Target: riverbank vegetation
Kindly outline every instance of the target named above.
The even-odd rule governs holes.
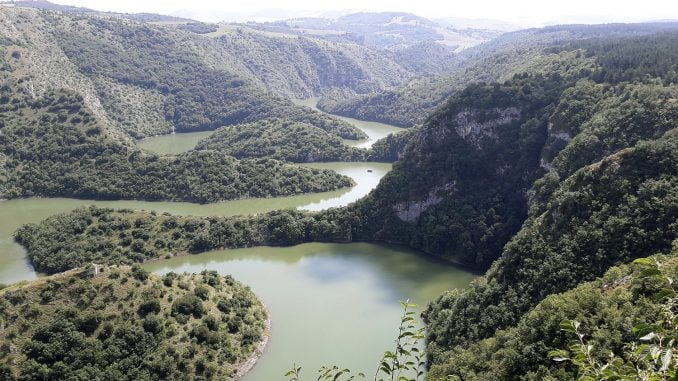
[[[25,225],[15,233],[15,239],[27,248],[30,261],[38,271],[52,274],[93,262],[107,264],[129,264],[189,253],[197,253],[220,248],[236,248],[263,245],[289,245],[312,241],[351,242],[350,226],[342,221],[346,218],[336,209],[319,215],[293,210],[276,211],[254,216],[224,217],[208,217],[174,216],[167,213],[160,214],[153,212],[88,207],[77,209],[68,213],[55,215],[37,224]]]
[[[138,266],[126,267],[91,265],[54,276],[11,286],[0,291],[0,323],[4,327],[0,332],[0,377],[4,380],[45,379],[97,379],[103,376],[119,380],[160,379],[232,379],[240,364],[251,357],[255,348],[265,335],[266,310],[251,291],[230,277],[207,271],[195,275],[169,273],[162,276],[150,274]]]

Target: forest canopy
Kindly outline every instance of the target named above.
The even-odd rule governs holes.
[[[92,265],[50,277],[0,290],[0,321],[6,328],[0,331],[0,377],[4,380],[45,379],[98,379],[102,377],[120,380],[201,379],[234,379],[239,366],[253,354],[257,346],[267,334],[267,312],[252,292],[229,276],[225,277],[209,271],[191,275],[170,273],[160,276],[148,273],[139,266],[127,267]]]

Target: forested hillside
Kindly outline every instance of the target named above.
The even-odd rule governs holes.
[[[0,376],[3,380],[50,379],[99,379],[103,375],[117,380],[164,379],[235,379],[240,366],[254,354],[255,349],[268,333],[266,325],[267,313],[252,291],[230,278],[206,271],[196,275],[168,273],[162,277],[150,274],[139,267],[90,266],[23,284],[13,285],[0,291],[0,322],[4,328],[0,332]]]
[[[412,77],[410,72],[388,57],[356,44],[331,42],[307,37],[273,36],[242,26],[225,26],[213,34],[193,33],[178,25],[162,25],[109,17],[95,17],[81,12],[65,13],[41,11],[16,7],[1,7],[0,12],[7,21],[0,30],[3,46],[20,51],[29,62],[22,75],[30,76],[37,92],[62,87],[84,94],[90,107],[100,109],[110,120],[135,138],[178,131],[211,130],[224,125],[275,117],[310,123],[345,138],[362,138],[361,132],[338,120],[296,106],[286,97],[305,98],[333,89],[341,89],[352,94],[364,94],[391,88]]]
[[[635,265],[612,268],[652,254],[674,252],[668,257],[654,257],[665,264],[668,277],[675,277],[675,244],[678,232],[678,25],[670,23],[656,24],[552,27],[513,33],[461,55],[449,77],[419,79],[398,90],[345,102],[339,99],[346,91],[335,88],[320,106],[351,115],[418,127],[380,141],[366,157],[399,161],[367,197],[347,207],[319,212],[280,211],[249,217],[183,217],[139,211],[85,208],[22,227],[16,234],[37,269],[52,273],[94,262],[126,264],[219,248],[293,244],[310,241],[370,241],[402,244],[486,273],[465,289],[445,293],[426,310],[430,379],[443,380],[450,374],[464,380],[505,379],[574,379],[573,367],[560,368],[547,358],[547,351],[563,347],[567,338],[556,329],[561,319],[585,320],[597,346],[617,352],[631,338],[631,326],[651,318],[665,300],[648,300],[658,286],[645,279],[663,269],[646,272]],[[302,148],[298,143],[332,153],[332,159],[354,154],[353,150],[339,144],[338,132],[293,117],[289,122],[276,119],[223,127],[200,145],[213,150],[186,155],[218,155],[220,151],[240,157],[273,157],[293,161],[308,161],[312,150]],[[81,135],[123,140],[114,129],[92,130],[90,125],[66,111],[65,121],[80,126]],[[280,171],[268,161],[253,161],[275,173]],[[103,71],[125,76],[102,61]],[[31,135],[19,127],[15,139]],[[139,86],[163,86],[161,75],[156,82]],[[326,177],[327,183],[336,184],[343,179]],[[17,82],[30,92],[29,82]]]
[[[80,72],[92,81],[105,109],[134,137],[180,131],[212,130],[224,125],[254,121],[269,117],[280,117],[295,121],[308,122],[344,138],[361,138],[363,134],[350,125],[324,115],[295,106],[291,101],[282,97],[268,94],[249,80],[236,72],[214,69],[191,45],[197,45],[204,50],[216,48],[213,41],[184,32],[141,24],[102,19],[81,19],[73,29],[64,17],[50,14],[45,18],[56,28],[55,37],[64,53]],[[113,110],[117,107],[136,106],[133,102],[123,100],[126,92],[132,92],[138,100],[148,98],[158,102],[151,106],[162,115],[161,123],[170,128],[163,130],[137,131],[140,127],[127,119],[136,115],[125,109]]]
[[[341,139],[307,123],[296,123],[278,119],[272,119],[254,123],[223,127],[217,130],[214,134],[198,143],[196,147],[197,150],[216,150],[239,159],[248,158],[269,158],[297,163],[343,161],[362,161],[366,155],[367,151],[346,145]]]
[[[504,34],[493,40],[459,53],[448,63],[446,74],[433,77],[417,77],[397,89],[384,91],[371,95],[359,96],[352,99],[338,98],[330,96],[324,98],[318,103],[321,109],[333,113],[366,120],[372,120],[407,127],[421,123],[452,94],[464,88],[468,83],[476,81],[502,81],[510,78],[513,74],[523,72],[529,67],[537,69],[544,65],[538,64],[539,60],[553,61],[553,54],[561,49],[543,51],[547,47],[569,42],[568,50],[572,51],[578,48],[588,48],[587,42],[575,43],[580,40],[585,41],[599,37],[607,37],[640,36],[677,28],[676,23],[657,23],[655,24],[627,24],[556,26],[539,29],[529,29]],[[667,51],[667,59],[673,52]]]
[[[62,90],[35,95],[28,81],[16,83],[6,81],[0,92],[0,198],[39,196],[110,199],[181,200],[201,203],[248,197],[265,197],[331,190],[351,186],[351,180],[334,172],[296,167],[272,160],[253,160],[239,161],[230,156],[213,151],[192,151],[176,156],[160,156],[143,151],[123,138],[120,131],[98,120],[80,95]]]
[[[413,223],[404,223],[401,205],[391,203],[393,223],[375,228],[377,237],[414,237],[407,244],[419,247],[439,243],[459,245],[453,249],[438,246],[429,251],[440,255],[466,253],[486,254],[487,242],[495,243],[511,226],[515,214],[507,213],[506,205],[529,216],[512,227],[520,229],[503,248],[490,255],[490,260],[502,254],[485,276],[474,282],[469,289],[446,295],[432,305],[429,315],[429,348],[434,364],[446,364],[442,369],[470,369],[464,358],[471,352],[456,352],[472,345],[472,351],[484,351],[496,342],[474,343],[497,334],[504,338],[502,330],[518,324],[522,316],[550,294],[562,292],[603,275],[611,266],[653,253],[669,251],[678,234],[678,125],[677,90],[674,84],[676,60],[672,58],[677,46],[676,33],[659,33],[651,36],[585,42],[587,55],[593,56],[600,67],[563,91],[546,108],[549,118],[546,124],[527,122],[521,125],[521,137],[536,144],[536,151],[521,164],[516,160],[495,167],[495,172],[509,174],[517,167],[537,171],[500,177],[500,185],[511,179],[542,178],[535,182],[511,187],[508,193],[476,199],[487,188],[482,181],[493,178],[485,170],[472,188],[460,193],[458,186],[465,179],[456,168],[473,169],[487,162],[472,155],[457,156],[453,153],[433,154],[442,136],[449,136],[456,150],[474,144],[473,133],[483,132],[496,141],[503,135],[488,133],[487,120],[496,121],[497,108],[503,107],[493,96],[502,86],[490,86],[470,99],[488,100],[493,104],[472,120],[473,109],[455,109],[459,99],[464,99],[470,90],[463,91],[425,125],[421,133],[404,159],[373,194],[373,201],[392,199],[394,192],[384,186],[402,179],[417,179],[427,172],[440,176],[441,171],[457,175],[429,186],[429,198],[410,198],[407,211],[422,211]],[[496,372],[507,379],[515,379],[524,369],[503,372],[490,363],[488,368],[478,367],[479,372]],[[547,361],[541,348],[539,358],[529,360],[530,366]],[[385,206],[373,207],[367,198],[368,213],[383,212]],[[457,225],[468,225],[475,222],[478,229],[452,230]],[[459,208],[444,209],[457,197],[462,197]],[[427,142],[426,133],[450,131]],[[482,147],[482,153],[502,153],[491,146]],[[512,120],[506,117],[501,128],[510,131]],[[414,167],[408,167],[408,157],[419,157]],[[447,110],[452,118],[442,119]],[[477,263],[487,257],[475,257]],[[435,165],[445,161],[446,167]]]
[[[252,29],[256,25],[222,25],[218,31],[210,35],[216,40],[216,46],[210,48],[212,52],[203,52],[207,56],[221,54],[214,58],[222,62],[214,63],[230,71],[236,68],[254,82],[274,92],[296,98],[302,99],[319,95],[331,89],[340,89],[353,94],[366,94],[391,88],[401,84],[412,77],[415,69],[402,64],[393,57],[357,44],[348,42],[332,42],[306,35],[269,34]]]
[[[569,291],[548,296],[510,328],[496,331],[492,337],[467,345],[460,345],[445,353],[432,352],[435,357],[435,364],[427,375],[430,380],[549,380],[575,380],[582,375],[571,362],[554,361],[550,351],[568,351],[572,345],[577,346],[578,338],[573,332],[563,329],[563,321],[575,321],[579,323],[586,345],[591,345],[591,359],[602,366],[611,363],[626,370],[630,378],[639,373],[650,374],[650,369],[642,359],[643,353],[635,356],[632,351],[644,345],[657,345],[657,339],[639,339],[647,334],[638,327],[658,331],[663,322],[675,315],[671,309],[676,300],[675,296],[676,284],[672,281],[678,274],[678,241],[674,241],[673,248],[668,255],[658,255],[648,258],[643,258],[634,263],[611,268],[604,275],[593,281],[584,283]],[[452,318],[444,301],[454,299],[454,294],[442,296],[441,303],[433,305],[425,314],[430,321],[435,321]],[[667,369],[675,369],[675,359],[668,358]],[[674,334],[671,326],[665,334]],[[663,359],[656,368],[661,369],[664,363]],[[665,341],[663,345],[667,347],[674,344]],[[433,328],[433,335],[441,333]]]
[[[287,99],[267,95],[261,88],[233,74],[212,68],[190,46],[192,33],[129,21],[79,16],[67,16],[59,13],[4,7],[0,7],[0,12],[7,22],[0,25],[0,82],[0,198],[51,196],[108,199],[183,200],[203,203],[245,197],[264,197],[333,190],[352,185],[349,179],[331,172],[299,168],[268,160],[238,161],[227,155],[215,152],[191,152],[173,157],[164,157],[143,152],[134,146],[130,138],[151,134],[219,128],[224,125],[278,116],[319,130],[320,144],[333,144],[341,137],[357,139],[366,135],[346,123],[309,109],[297,106]]]

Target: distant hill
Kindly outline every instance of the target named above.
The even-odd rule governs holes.
[[[394,86],[409,77],[408,72],[390,61],[355,45],[346,47],[303,39],[290,41],[291,46],[286,51],[274,50],[279,40],[256,33],[233,31],[216,38],[177,29],[173,26],[160,26],[106,17],[77,18],[79,27],[72,28],[73,15],[54,12],[37,12],[26,8],[2,7],[0,12],[7,23],[0,31],[1,44],[16,51],[25,65],[21,70],[5,73],[11,76],[26,75],[37,95],[50,89],[65,88],[82,94],[86,103],[97,115],[136,138],[179,131],[211,130],[229,124],[253,121],[270,117],[284,117],[309,123],[345,138],[363,138],[362,133],[346,123],[314,111],[296,106],[283,96],[307,97],[333,87],[345,88],[352,93],[363,93]],[[291,62],[309,64],[300,71],[291,67]],[[288,54],[289,59],[282,60],[276,52]]]
[[[338,35],[344,35],[367,46],[375,49],[397,51],[423,42],[436,42],[458,51],[478,44],[500,35],[505,30],[496,30],[484,29],[484,36],[479,29],[467,28],[452,28],[448,23],[439,23],[410,13],[394,12],[365,12],[346,15],[331,19],[327,18],[299,18],[260,24],[248,23],[250,26],[265,30],[302,34],[310,34],[322,36],[330,39],[336,39]]]
[[[0,198],[55,196],[103,199],[181,200],[199,202],[333,190],[351,185],[351,180],[333,172],[294,167],[274,161],[240,161],[216,152],[192,152],[172,157],[163,157],[145,152],[134,145],[131,138],[181,131],[211,130],[226,125],[277,117],[309,124],[335,137],[359,138],[365,135],[349,124],[295,104],[288,99],[268,92],[245,77],[214,68],[200,51],[215,45],[213,40],[193,33],[126,20],[94,16],[74,16],[57,12],[14,7],[0,7],[0,16],[4,21],[0,26],[0,128]]]
[[[567,41],[600,38],[640,36],[658,32],[678,29],[678,23],[647,23],[643,24],[573,25],[554,26],[538,29],[528,29],[504,34],[497,38],[459,53],[446,64],[446,71],[443,75],[416,77],[398,88],[352,98],[327,96],[319,102],[319,107],[324,110],[333,113],[365,120],[372,120],[407,127],[422,123],[430,113],[443,104],[446,99],[472,81],[492,81],[509,79],[513,74],[529,67],[536,68],[549,60],[552,53],[544,51],[546,47]]]
[[[76,14],[97,15],[122,18],[133,20],[149,22],[190,22],[191,20],[185,18],[149,13],[135,13],[135,14],[111,12],[103,12],[92,9],[58,4],[43,0],[23,0],[21,1],[8,1],[7,4],[12,4],[18,7],[22,7],[40,9]]]

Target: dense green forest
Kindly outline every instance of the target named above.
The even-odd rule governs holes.
[[[130,264],[190,253],[197,253],[220,248],[234,248],[267,245],[289,245],[312,241],[351,242],[351,230],[345,215],[338,210],[331,210],[318,215],[292,210],[276,211],[255,216],[211,217],[174,216],[167,213],[160,214],[151,212],[90,207],[77,209],[68,213],[55,215],[37,224],[26,224],[15,233],[15,239],[27,248],[29,260],[38,271],[52,274],[93,262],[107,264]]]
[[[501,255],[484,277],[474,282],[469,289],[445,295],[431,306],[429,314],[429,354],[443,372],[454,371],[464,379],[483,379],[483,372],[496,373],[499,379],[515,379],[517,374],[536,372],[526,379],[539,379],[544,376],[542,367],[549,367],[540,343],[527,361],[507,348],[506,361],[493,359],[486,368],[469,365],[468,354],[478,352],[479,356],[499,349],[487,347],[514,340],[514,325],[521,327],[520,319],[548,295],[565,291],[601,275],[611,266],[657,252],[667,252],[678,235],[678,155],[676,87],[655,75],[664,64],[665,46],[669,34],[659,34],[649,38],[625,38],[614,43],[589,42],[593,46],[606,46],[598,58],[602,69],[591,74],[591,79],[600,80],[600,73],[607,73],[605,78],[619,80],[613,84],[582,81],[563,92],[550,117],[549,134],[539,163],[546,173],[530,191],[529,217],[520,230],[503,249]],[[652,56],[641,59],[623,58],[636,50]],[[615,334],[628,339],[629,332],[617,327]],[[565,380],[573,377],[555,372],[554,377]],[[620,336],[613,336],[613,340],[618,350]],[[530,344],[520,350],[527,357]]]
[[[166,122],[176,131],[212,130],[221,126],[258,120],[271,117],[279,117],[294,121],[307,122],[344,138],[356,139],[363,137],[362,133],[349,124],[319,113],[300,108],[285,98],[268,94],[238,74],[210,68],[201,56],[190,50],[183,49],[175,42],[186,38],[171,30],[156,28],[143,24],[123,23],[118,21],[101,19],[86,19],[78,21],[76,29],[61,16],[45,19],[57,29],[56,39],[66,55],[77,68],[94,82],[104,107],[114,115],[113,108],[119,105],[115,97],[109,97],[119,85],[142,89],[151,92],[160,98],[160,109]],[[135,131],[138,126],[120,121],[128,133],[137,138],[150,134],[167,133],[171,131]]]
[[[222,127],[212,135],[198,143],[196,147],[197,150],[215,150],[239,159],[250,158],[268,158],[298,163],[341,161],[362,161],[366,155],[366,150],[347,146],[341,139],[307,123],[299,123],[278,119],[272,119],[253,123]]]
[[[656,66],[656,73],[675,75],[675,59],[670,59],[675,52],[667,47],[673,37],[666,35],[662,37],[666,42],[659,42],[651,35],[658,32],[676,30],[676,23],[647,23],[640,24],[576,25],[555,26],[538,29],[529,29],[504,34],[484,44],[462,51],[447,63],[447,72],[437,76],[416,77],[398,88],[350,98],[328,96],[321,99],[318,105],[322,110],[359,119],[377,121],[405,127],[420,124],[451,95],[463,89],[468,83],[476,81],[501,81],[509,78],[515,73],[523,72],[528,67],[550,70],[547,65],[538,62],[544,60],[553,61],[553,55],[562,51],[587,50],[586,56],[593,56],[593,62],[581,57],[588,65],[587,69],[594,70],[601,65],[606,67],[616,54],[617,63],[637,67],[631,60],[646,60],[660,48],[666,48],[662,66]],[[634,44],[636,51],[623,51],[624,47],[609,39],[625,36],[645,36],[653,41],[647,44],[647,48],[639,48],[640,44]],[[601,69],[596,77],[603,79],[607,69]],[[573,63],[571,57],[560,70],[564,70]]]
[[[678,135],[674,130],[665,137],[656,141],[639,144],[582,169],[564,181],[554,193],[544,213],[527,221],[522,229],[505,247],[501,258],[494,263],[486,275],[462,293],[444,297],[436,303],[445,313],[430,319],[429,339],[431,348],[447,348],[489,337],[497,330],[513,325],[538,302],[550,294],[561,292],[601,275],[612,265],[626,262],[649,253],[666,252],[678,235],[678,177]]]
[[[445,108],[431,118],[418,134],[402,159],[395,164],[392,172],[386,175],[371,197],[359,201],[356,207],[363,214],[364,228],[361,233],[361,239],[374,239],[402,243],[466,265],[480,268],[487,267],[498,255],[504,243],[522,226],[527,207],[525,192],[540,173],[539,161],[540,151],[547,136],[549,111],[568,81],[555,77],[526,76],[502,84],[472,85],[451,99]]]
[[[20,27],[3,35],[0,63],[6,76],[0,91],[0,193],[1,197],[74,195],[79,197],[161,199],[206,202],[230,198],[279,195],[333,189],[350,185],[349,179],[330,172],[298,168],[278,161],[360,160],[395,161],[393,169],[367,197],[346,207],[313,213],[285,210],[253,216],[197,217],[88,207],[21,227],[15,234],[36,270],[52,274],[92,263],[123,265],[222,248],[293,244],[312,241],[372,241],[402,244],[486,273],[465,289],[445,293],[426,310],[429,379],[500,380],[576,379],[576,366],[552,362],[547,352],[566,347],[571,338],[559,329],[561,320],[579,320],[595,348],[593,355],[603,361],[608,352],[622,353],[624,344],[635,340],[632,327],[655,317],[665,301],[652,298],[665,281],[650,277],[663,272],[645,267],[657,262],[665,275],[675,279],[678,230],[678,28],[675,23],[587,26],[560,26],[515,32],[452,57],[447,75],[419,77],[394,90],[386,90],[408,74],[383,83],[388,73],[351,76],[361,68],[351,65],[362,51],[301,37],[282,43],[281,62],[305,52],[304,66],[336,66],[327,77],[294,85],[281,79],[289,66],[274,63],[256,64],[271,48],[264,33],[223,26],[207,33],[114,20],[0,9]],[[369,151],[344,146],[341,139],[364,136],[350,126],[263,90],[268,86],[326,95],[318,106],[332,112],[416,128],[382,139]],[[168,158],[135,149],[129,139],[157,132],[219,129],[193,151]],[[236,64],[231,72],[229,53],[249,44],[258,48],[242,54],[253,68],[248,75]],[[47,45],[46,52],[34,52],[48,31],[58,31],[58,46]],[[53,61],[64,71],[74,64],[78,70],[45,75]],[[31,372],[62,371],[26,361]],[[632,264],[632,260],[659,253],[672,253]],[[208,338],[209,321],[194,335]],[[199,369],[216,371],[212,358]],[[376,93],[346,100],[359,91]],[[182,299],[180,310],[196,303]],[[268,77],[264,85],[251,77]],[[63,318],[77,327],[79,319]],[[42,56],[55,59],[37,63]]]
[[[377,141],[368,149],[361,149],[349,146],[339,138],[309,124],[285,121],[280,119],[270,119],[258,122],[222,127],[196,145],[195,150],[215,150],[239,159],[252,158],[267,158],[297,163],[345,161],[361,161],[393,163],[402,157],[409,142],[418,130],[414,128],[391,134]]]
[[[296,167],[267,159],[237,161],[232,157],[213,151],[193,151],[176,156],[163,156],[147,153],[124,141],[107,135],[113,133],[109,127],[98,122],[90,110],[84,106],[82,96],[64,91],[50,92],[39,98],[32,98],[18,90],[21,85],[0,88],[0,153],[3,165],[0,174],[0,199],[33,196],[53,196],[107,199],[182,200],[202,203],[247,197],[264,197],[333,190],[352,185],[351,179],[329,171]]]
[[[367,158],[368,161],[383,162],[395,162],[402,157],[409,143],[413,138],[419,132],[418,128],[412,128],[410,129],[390,134],[383,138],[376,141],[369,150]]]
[[[652,340],[639,340],[645,333],[639,335],[634,328],[643,325],[652,326],[665,317],[664,307],[675,303],[675,297],[665,289],[675,290],[676,285],[669,280],[678,276],[678,241],[674,241],[673,250],[667,255],[657,255],[636,263],[609,268],[599,279],[583,283],[569,291],[548,296],[527,313],[523,315],[517,323],[509,328],[496,331],[491,337],[468,345],[458,345],[443,353],[435,353],[435,363],[427,377],[432,380],[461,380],[573,380],[582,375],[573,364],[553,361],[549,355],[549,351],[568,349],[575,336],[561,330],[561,322],[565,320],[575,320],[580,323],[588,345],[592,346],[592,359],[602,365],[609,361],[611,353],[630,365],[633,374],[634,363],[642,354],[634,355],[629,353]],[[430,321],[453,318],[445,302],[455,298],[453,294],[442,296],[441,302],[433,305],[426,311],[425,316]],[[638,360],[638,372],[648,372]],[[675,370],[675,359],[671,367]],[[634,348],[628,343],[636,343]],[[661,291],[664,297],[657,296]]]
[[[96,266],[90,266],[27,283],[14,285],[0,291],[0,323],[5,328],[0,331],[0,377],[4,380],[109,379],[124,380],[201,379],[234,379],[239,366],[252,355],[268,329],[265,323],[267,313],[254,294],[231,277],[207,271],[194,275],[169,273],[162,276],[153,275],[138,267]]]

